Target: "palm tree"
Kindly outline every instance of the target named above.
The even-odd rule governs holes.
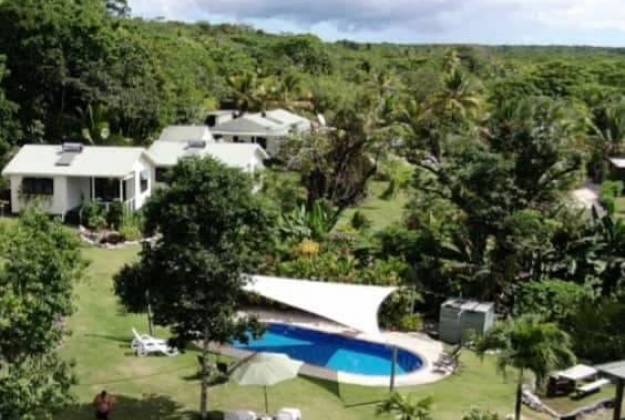
[[[430,397],[424,398],[416,401],[410,396],[403,395],[396,392],[392,394],[384,401],[377,406],[376,413],[377,415],[386,414],[392,414],[396,420],[432,420],[431,412],[432,398]]]
[[[458,67],[451,67],[444,77],[442,90],[434,95],[430,98],[429,105],[431,112],[452,122],[456,122],[463,121],[467,119],[474,119],[478,117],[482,108],[482,104],[475,85],[469,79]]]
[[[596,181],[601,181],[605,175],[605,166],[608,159],[623,151],[623,145],[625,142],[625,98],[621,98],[615,101],[610,101],[594,109],[591,122],[590,123],[591,133],[589,137],[593,151],[592,166],[591,170],[593,177]]]
[[[488,350],[497,350],[497,368],[504,375],[509,367],[516,369],[518,373],[515,410],[515,419],[520,420],[522,399],[522,389],[527,371],[532,372],[538,385],[542,384],[550,372],[569,366],[575,362],[576,358],[571,349],[571,340],[568,334],[561,330],[555,323],[544,323],[541,318],[534,315],[525,315],[519,318],[499,323],[477,342],[476,351],[482,358]]]
[[[256,74],[251,72],[247,72],[239,75],[228,77],[226,80],[231,93],[234,105],[238,111],[245,112],[261,110],[266,88]]]

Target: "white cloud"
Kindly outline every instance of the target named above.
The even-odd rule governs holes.
[[[529,36],[551,37],[557,41],[563,38],[575,39],[580,38],[592,40],[593,36],[605,41],[606,34],[597,34],[592,31],[617,32],[625,39],[625,0],[129,0],[135,14],[148,17],[164,16],[169,19],[188,20],[231,20],[254,23],[262,27],[264,22],[274,22],[267,25],[269,29],[274,29],[275,22],[284,22],[288,28],[294,27],[306,30],[321,26],[334,28],[332,32],[354,35],[361,33],[400,33],[420,40],[423,34],[431,34],[436,40],[445,34],[462,38],[464,33],[469,41],[480,40],[487,42],[492,37],[522,41]]]

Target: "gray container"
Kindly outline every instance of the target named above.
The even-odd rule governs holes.
[[[441,340],[451,344],[461,343],[473,335],[482,335],[492,327],[495,321],[495,317],[494,304],[489,302],[479,302],[470,300],[456,299],[449,299],[441,305],[439,324],[439,332]]]

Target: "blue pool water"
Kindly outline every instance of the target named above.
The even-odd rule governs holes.
[[[296,360],[333,370],[364,375],[390,375],[392,362],[392,350],[384,345],[338,335],[326,333],[280,324],[269,324],[264,334],[256,340],[250,340],[248,344],[237,342],[233,343],[234,347],[241,349],[258,352],[266,352],[283,353]],[[400,349],[398,352],[396,373],[400,375],[418,370],[423,365],[422,361],[416,354]]]

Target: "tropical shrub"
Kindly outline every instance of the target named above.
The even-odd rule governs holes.
[[[123,236],[126,241],[135,241],[139,240],[143,237],[142,233],[143,227],[143,216],[139,213],[131,214],[133,213],[126,212],[123,217],[121,225],[119,228],[119,233]]]
[[[606,210],[610,215],[614,214],[615,210],[615,202],[616,198],[622,194],[623,190],[623,182],[621,181],[605,180],[601,185],[599,199],[600,203]]]
[[[431,397],[424,398],[420,400],[414,400],[412,396],[394,392],[385,400],[378,405],[376,409],[376,415],[388,414],[392,415],[394,419],[401,420],[432,420],[431,409],[432,403],[433,401]]]
[[[368,229],[371,225],[371,221],[360,211],[359,210],[355,211],[351,219],[350,223],[351,227],[358,231],[359,230],[364,230]]]
[[[97,230],[105,228],[107,224],[107,221],[105,209],[103,205],[99,203],[93,201],[90,201],[83,203],[80,210],[81,224],[85,226],[90,229]]]
[[[125,217],[124,211],[125,213],[123,202],[116,200],[108,205],[105,216],[108,227],[115,230],[119,230],[122,224]]]
[[[462,420],[500,420],[501,418],[499,415],[493,412],[479,409],[477,408],[472,408],[468,413],[463,416]]]
[[[577,310],[582,303],[594,301],[593,291],[589,288],[575,283],[558,280],[545,280],[540,282],[533,282],[527,283],[521,286],[517,294],[517,300],[514,307],[514,312],[518,315],[533,313],[542,316],[545,320],[557,323],[564,327],[569,326],[576,313]]]

